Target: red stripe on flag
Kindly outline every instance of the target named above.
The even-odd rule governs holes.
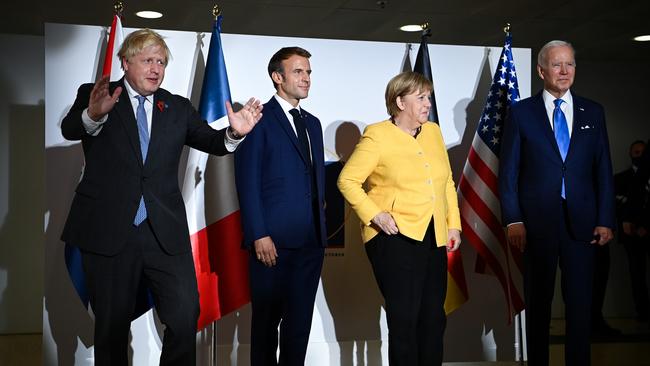
[[[461,178],[459,185],[459,189],[465,199],[470,205],[476,213],[490,230],[497,239],[505,254],[507,251],[505,240],[505,236],[499,220],[481,198],[474,190],[473,188],[465,179]]]
[[[488,188],[494,193],[495,197],[499,197],[498,190],[498,181],[497,177],[481,158],[475,150],[473,145],[472,145],[469,152],[467,161],[471,164],[472,168],[481,179]]]
[[[114,15],[111,27],[108,43],[106,48],[106,52],[102,72],[102,76],[110,75],[112,66],[112,58],[114,53],[115,39],[117,24],[118,16]]]
[[[478,235],[467,222],[463,216],[461,216],[461,220],[464,234],[484,261],[490,266],[501,285],[506,295],[507,309],[508,318],[512,312],[511,313],[510,301],[508,301],[508,295],[507,290],[508,286],[504,271],[498,260],[491,251],[484,243]]]
[[[197,328],[200,329],[233,311],[250,301],[249,275],[248,268],[248,252],[241,248],[242,235],[239,210],[229,215],[194,234],[190,238],[192,245],[199,291],[201,312]]]

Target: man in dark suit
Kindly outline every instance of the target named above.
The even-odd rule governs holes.
[[[648,212],[649,199],[648,163],[644,158],[644,152],[646,145],[643,141],[637,140],[630,145],[629,154],[631,161],[631,166],[626,170],[615,175],[616,196],[619,226],[618,235],[619,240],[624,246],[627,254],[633,298],[639,321],[647,322],[649,318],[650,304],[648,293],[648,284],[646,278],[646,262],[650,256],[650,237],[648,224],[650,219]]]
[[[244,232],[243,246],[250,250],[250,281],[252,308],[251,365],[303,365],[310,331],[314,302],[322,266],[326,240],[324,214],[324,155],[321,124],[319,120],[299,106],[300,100],[307,97],[310,86],[310,53],[300,47],[287,47],[278,51],[270,60],[268,70],[277,92],[264,106],[265,113],[261,123],[246,139],[235,154],[236,179]],[[278,326],[280,326],[280,357],[276,358],[278,343]]]
[[[549,326],[556,270],[559,261],[562,277],[562,293],[566,307],[566,336],[565,359],[567,365],[588,365],[590,361],[589,333],[593,275],[593,262],[595,245],[603,245],[611,239],[614,225],[614,187],[604,112],[600,104],[573,94],[570,90],[574,80],[576,65],[572,45],[562,41],[550,41],[539,51],[537,71],[544,84],[543,92],[512,105],[505,127],[501,150],[499,185],[503,218],[509,243],[524,252],[524,285],[526,305],[526,333],[529,365],[548,365]]]
[[[86,165],[83,177],[77,188],[61,239],[80,248],[92,308],[95,315],[95,365],[128,365],[127,351],[129,330],[139,284],[143,283],[150,289],[158,315],[165,327],[160,365],[195,365],[195,336],[199,310],[198,293],[183,199],[178,186],[178,168],[183,146],[187,145],[209,153],[223,155],[233,151],[241,140],[261,118],[261,104],[251,98],[240,112],[234,114],[228,102],[227,106],[230,128],[215,131],[203,121],[187,99],[160,88],[170,54],[162,36],[144,28],[127,35],[118,54],[126,76],[117,82],[110,84],[107,75],[96,83],[81,85],[74,104],[60,126],[65,139],[82,141]]]

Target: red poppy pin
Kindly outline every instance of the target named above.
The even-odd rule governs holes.
[[[158,109],[159,109],[160,113],[161,112],[166,108],[167,108],[167,104],[166,104],[162,101],[159,100],[156,104]]]

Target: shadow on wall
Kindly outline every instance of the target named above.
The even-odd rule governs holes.
[[[46,169],[46,209],[48,220],[45,233],[45,290],[44,297],[47,320],[53,339],[56,344],[57,357],[44,357],[44,361],[58,359],[58,365],[75,365],[75,352],[78,347],[78,341],[82,342],[85,348],[93,345],[93,336],[94,322],[79,298],[69,278],[64,256],[64,244],[60,238],[76,186],[79,181],[83,165],[83,155],[80,143],[67,146],[56,146],[45,149]]]
[[[6,120],[1,121],[3,129],[8,134],[2,138],[6,152],[7,170],[2,173],[7,180],[7,189],[6,214],[0,228],[0,280],[3,276],[7,282],[0,284],[0,334],[33,333],[40,332],[42,321],[43,267],[43,233],[42,229],[43,219],[43,169],[42,142],[44,138],[44,105],[41,100],[39,105],[22,105],[6,104]]]
[[[380,319],[383,300],[375,282],[361,239],[359,220],[347,203],[345,203],[336,186],[338,175],[361,137],[360,124],[346,121],[337,121],[330,124],[325,131],[326,136],[334,135],[335,154],[341,160],[328,163],[327,178],[328,189],[335,190],[338,195],[328,197],[327,209],[341,211],[337,214],[327,213],[329,221],[333,217],[340,217],[341,224],[331,226],[328,220],[328,234],[333,237],[337,237],[335,231],[339,230],[345,246],[341,245],[333,246],[326,250],[326,259],[321,276],[325,303],[316,301],[321,314],[331,313],[334,327],[334,334],[327,334],[329,327],[325,324],[326,337],[337,341],[339,345],[339,366],[364,365],[382,365]],[[332,360],[336,360],[335,353],[331,352]],[[340,199],[340,204],[329,203]]]

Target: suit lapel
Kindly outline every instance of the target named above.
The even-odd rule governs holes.
[[[276,120],[288,137],[296,150],[306,164],[309,162],[309,157],[305,157],[302,153],[296,133],[292,127],[286,115],[277,101],[275,97],[271,97],[271,99],[268,104],[273,107],[271,112],[274,113],[275,120]],[[309,131],[309,127],[307,130]]]
[[[118,100],[113,109],[120,118],[117,118],[124,128],[128,137],[133,153],[136,154],[136,159],[142,167],[142,161],[137,123],[134,113],[131,101],[128,93],[122,79],[121,79],[116,86],[122,86],[122,92],[119,97]]]
[[[162,99],[160,89],[153,95],[153,108],[152,123],[149,143],[149,147],[147,155],[147,163],[144,164],[149,166],[149,161],[153,160],[157,154],[165,135],[166,128],[168,124],[168,120],[170,115],[169,111],[167,110],[168,106],[167,101]]]
[[[535,114],[542,117],[537,120],[542,124],[541,128],[552,149],[555,153],[560,160],[561,156],[555,137],[554,132],[552,128],[552,121],[549,120],[548,116],[542,95],[541,91],[540,93],[535,96],[534,103]]]
[[[585,120],[585,110],[584,105],[581,98],[574,94],[572,95],[573,101],[573,118],[572,131],[570,141],[569,149],[567,153],[567,161],[572,154],[572,151],[576,150],[575,145],[580,144],[582,139],[580,131]]]

